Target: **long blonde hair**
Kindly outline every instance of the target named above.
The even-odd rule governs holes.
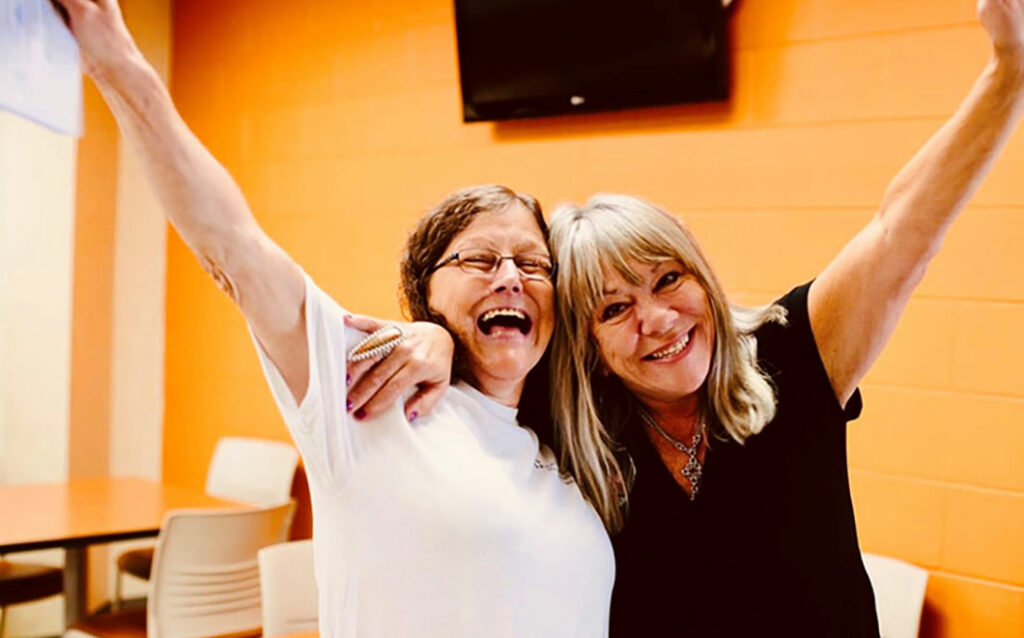
[[[635,284],[641,280],[629,262],[653,263],[676,259],[693,275],[706,292],[716,335],[710,370],[701,391],[700,414],[720,438],[730,437],[741,444],[775,416],[775,393],[769,378],[758,368],[754,331],[767,321],[786,321],[783,308],[771,305],[760,308],[730,307],[719,283],[692,234],[680,221],[648,202],[626,195],[596,194],[585,206],[563,205],[551,216],[551,246],[560,269],[556,286],[558,320],[552,346],[552,407],[555,424],[554,438],[563,468],[573,476],[585,496],[593,505],[610,531],[621,529],[627,504],[629,468],[619,438],[644,406],[615,378],[600,375],[600,356],[591,334],[593,312],[603,298],[603,267],[615,268],[625,280]]]

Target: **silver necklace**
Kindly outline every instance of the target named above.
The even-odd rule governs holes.
[[[698,450],[704,437],[705,425],[703,418],[699,423],[691,445],[687,445],[671,436],[659,426],[655,419],[645,411],[640,411],[641,417],[647,425],[653,429],[673,446],[677,450],[689,456],[688,461],[680,471],[683,476],[688,479],[692,487],[689,497],[691,501],[694,501],[699,490],[703,470],[703,466],[698,457]]]

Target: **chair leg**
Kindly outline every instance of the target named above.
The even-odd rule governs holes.
[[[7,618],[7,611],[6,607],[0,606],[0,638],[3,638],[5,626]]]
[[[122,603],[122,588],[123,572],[118,568],[115,578],[115,590],[114,599],[112,602],[111,607],[112,611],[117,611],[121,609]],[[1,634],[0,638],[3,638]]]

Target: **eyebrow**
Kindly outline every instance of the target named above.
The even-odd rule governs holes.
[[[678,265],[685,270],[685,267],[677,259],[667,258],[662,260],[652,263],[650,272],[656,275],[660,273],[664,268],[666,264]],[[621,294],[615,287],[610,289],[606,288],[602,290],[602,295],[606,297]]]
[[[511,254],[515,255],[526,253],[537,253],[550,256],[550,252],[545,244],[533,242],[524,242],[526,243],[517,244],[513,246]],[[469,244],[460,246],[452,252],[457,252],[462,250],[477,249],[485,249],[500,252],[496,247],[494,243],[490,241],[479,241],[469,240]]]
[[[524,238],[521,243],[515,244],[514,246],[517,251],[537,251],[548,252],[548,246],[545,242],[540,242],[532,238]]]

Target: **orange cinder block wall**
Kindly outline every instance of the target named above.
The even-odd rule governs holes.
[[[423,211],[456,187],[497,181],[538,196],[547,207],[601,190],[640,194],[684,216],[706,248],[731,294],[739,301],[762,302],[814,276],[876,209],[889,179],[953,111],[988,58],[987,40],[974,16],[974,0],[740,0],[733,15],[734,91],[729,104],[670,107],[566,118],[469,125],[461,123],[452,2],[445,0],[377,0],[369,2],[177,0],[174,15],[173,94],[187,121],[239,181],[263,227],[348,309],[396,317],[397,260],[406,232]],[[986,185],[957,224],[911,304],[890,346],[863,385],[866,409],[849,433],[851,476],[863,549],[910,560],[931,570],[923,636],[1024,636],[1024,394],[1018,363],[1024,359],[1024,279],[1018,246],[1024,245],[1024,138],[1017,134]],[[172,237],[169,248],[164,472],[167,480],[200,487],[216,438],[234,433],[286,439],[241,317],[203,273],[181,242]],[[496,47],[530,46],[526,33],[494,43]]]

